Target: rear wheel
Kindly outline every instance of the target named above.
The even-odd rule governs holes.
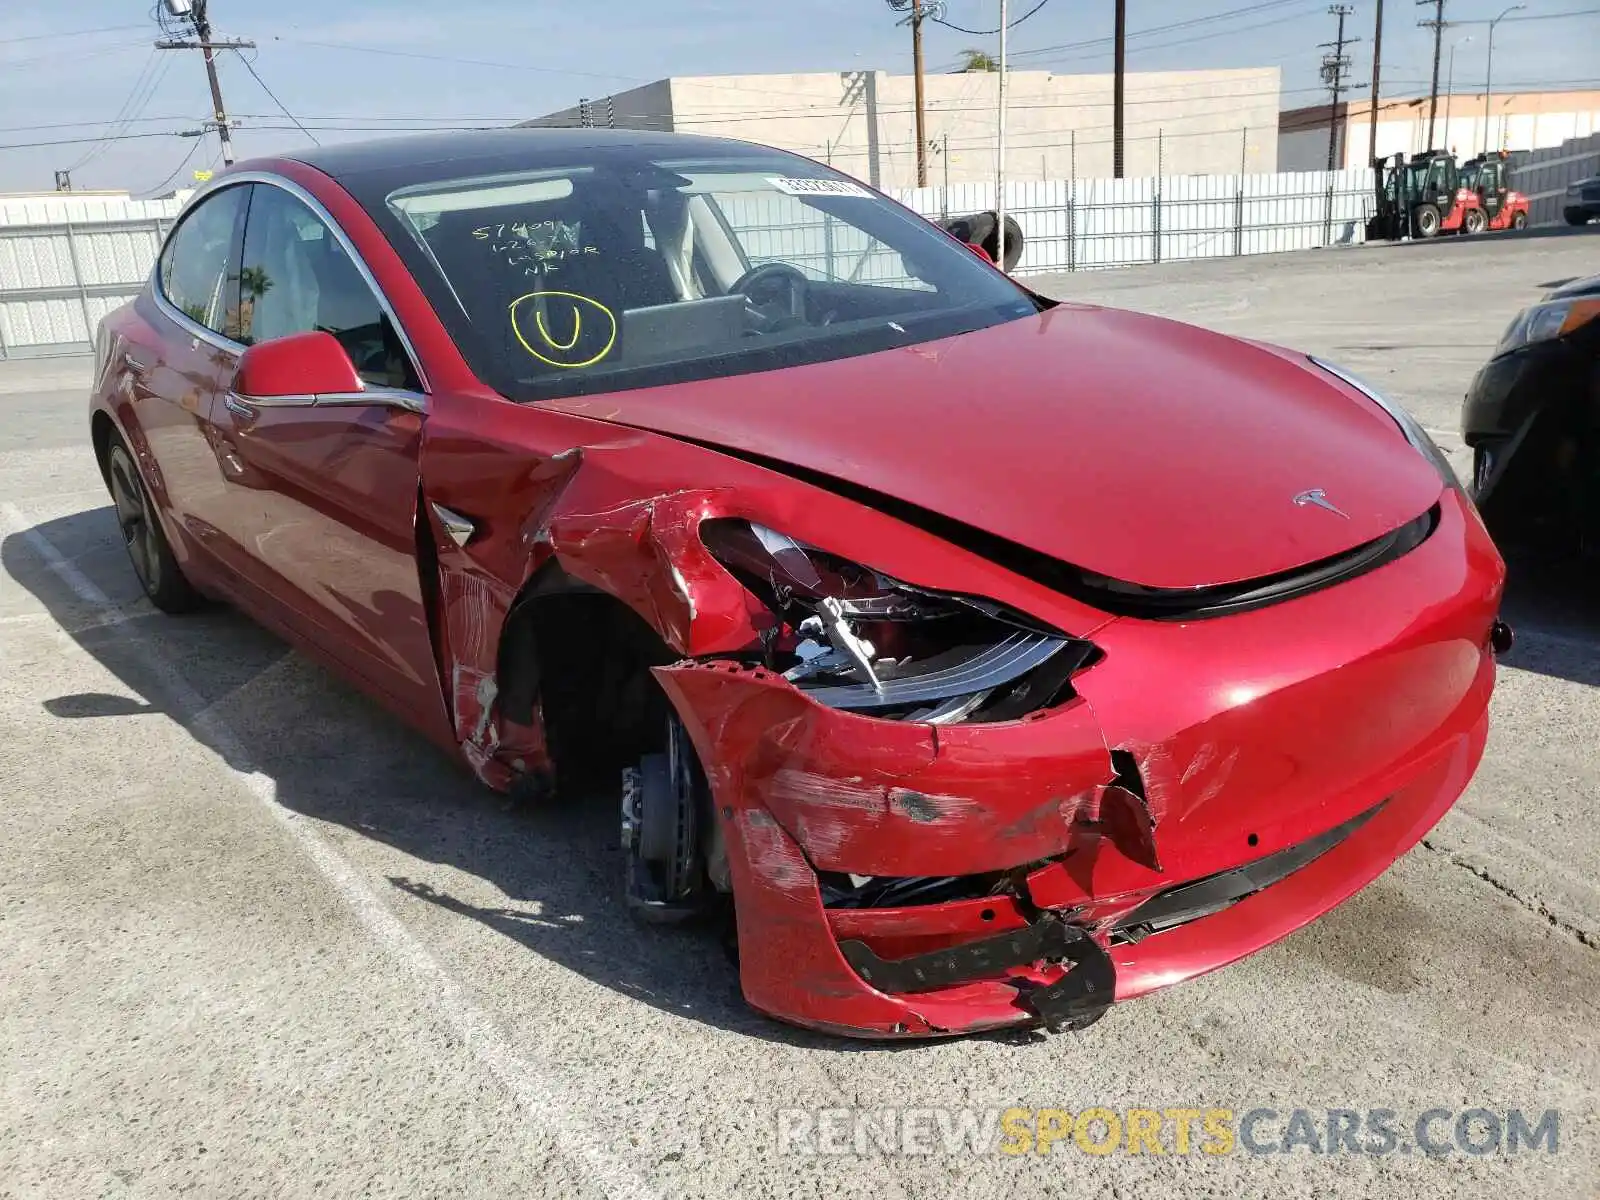
[[[1463,228],[1465,233],[1469,235],[1476,235],[1483,232],[1487,223],[1486,215],[1482,209],[1471,209],[1465,214]]]
[[[1585,210],[1574,208],[1564,210],[1564,218],[1569,225],[1576,226],[1582,226],[1587,224],[1589,217]]]
[[[1418,237],[1429,238],[1436,236],[1440,230],[1441,220],[1440,212],[1436,206],[1431,204],[1421,204],[1415,209],[1413,215],[1414,227]]]
[[[171,550],[153,503],[125,443],[114,434],[107,453],[106,474],[119,528],[136,575],[150,601],[165,613],[176,614],[192,611],[203,603],[203,599],[184,576]]]

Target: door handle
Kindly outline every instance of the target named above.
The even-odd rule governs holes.
[[[147,364],[129,355],[124,355],[124,362],[126,366],[132,373],[142,376],[148,373],[149,368]]]
[[[229,411],[238,416],[247,419],[253,419],[258,415],[256,411],[248,405],[233,391],[227,391],[224,396],[224,405]]]

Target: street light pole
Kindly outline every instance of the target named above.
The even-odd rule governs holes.
[[[1001,271],[1005,271],[1006,208],[1005,201],[1007,109],[1007,75],[1008,71],[1007,48],[1008,0],[999,0],[999,65],[998,92],[998,148],[996,205],[998,222],[997,227],[997,265]]]
[[[1447,80],[1446,102],[1443,139],[1445,150],[1451,149],[1449,134],[1449,126],[1453,93],[1453,58],[1457,47],[1473,40],[1471,35],[1458,39],[1451,44]]]
[[[1488,58],[1486,70],[1485,107],[1484,154],[1490,151],[1490,108],[1492,89],[1492,61],[1494,30],[1497,23],[1513,12],[1523,9],[1526,5],[1518,3],[1509,7],[1488,23],[1489,27],[1487,51]]]

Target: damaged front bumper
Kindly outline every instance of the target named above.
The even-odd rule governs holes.
[[[1082,676],[1072,700],[1013,722],[947,726],[883,720],[823,705],[774,671],[717,661],[685,661],[656,671],[704,762],[734,888],[744,995],[755,1008],[799,1025],[862,1037],[935,1036],[1020,1025],[1083,1026],[1110,1004],[1221,967],[1295,930],[1369,883],[1434,825],[1466,785],[1482,754],[1494,671],[1491,643],[1502,573],[1476,517],[1448,498],[1436,534],[1401,561],[1336,588],[1235,617],[1186,624],[1117,620],[1095,635],[1105,659]],[[889,907],[844,905],[829,880],[972,876],[971,895]],[[1130,764],[1142,796],[1130,796]]]

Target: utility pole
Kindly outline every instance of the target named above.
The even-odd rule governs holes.
[[[1321,44],[1320,48],[1333,50],[1333,54],[1325,54],[1322,60],[1321,75],[1331,94],[1329,121],[1329,137],[1326,168],[1329,172],[1336,170],[1336,152],[1339,147],[1339,95],[1345,84],[1351,61],[1344,51],[1346,45],[1359,39],[1345,39],[1345,19],[1353,10],[1349,5],[1335,4],[1327,10],[1338,19],[1336,42]]]
[[[1445,0],[1415,0],[1418,7],[1432,5],[1435,9],[1434,19],[1418,22],[1419,27],[1432,28],[1434,33],[1434,45],[1427,142],[1424,149],[1431,151],[1435,148],[1434,143],[1435,121],[1437,109],[1439,73],[1441,63],[1442,35],[1447,23],[1444,19],[1444,10]]]
[[[1376,8],[1370,101],[1368,166],[1376,163],[1377,130],[1380,99],[1381,39],[1383,24],[1383,0],[1376,0]]]
[[[928,19],[939,20],[943,12],[944,0],[886,0],[893,11],[909,14],[898,24],[909,24],[912,34],[915,103],[916,172],[916,187],[927,187],[927,158],[928,152],[925,117],[925,77],[922,32],[923,22]],[[869,103],[869,120],[875,122],[876,118],[871,112]]]
[[[165,7],[172,16],[189,23],[196,35],[195,40],[161,39],[154,43],[157,50],[200,49],[203,54],[213,103],[214,121],[218,131],[224,166],[231,166],[234,161],[229,122],[224,105],[215,64],[216,50],[255,48],[255,42],[240,39],[218,40],[213,38],[208,12],[208,0],[164,0]]]
[[[915,132],[917,147],[916,161],[917,187],[927,187],[927,146],[925,128],[925,101],[923,44],[922,40],[923,0],[912,0],[910,23],[912,32],[915,100]]]
[[[1113,177],[1120,178],[1124,177],[1124,120],[1126,43],[1126,0],[1115,0],[1114,19],[1113,171]]]

